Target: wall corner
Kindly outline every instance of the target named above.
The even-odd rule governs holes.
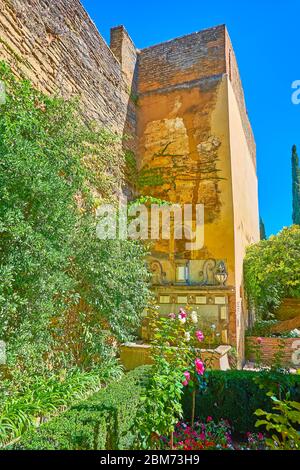
[[[111,28],[110,33],[110,48],[113,53],[118,60],[119,61],[124,79],[130,91],[133,85],[133,84],[136,67],[138,52],[132,40],[123,25]]]

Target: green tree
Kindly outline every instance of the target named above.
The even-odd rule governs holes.
[[[245,285],[249,302],[256,310],[259,315],[264,318],[270,313],[274,313],[284,297],[300,297],[300,227],[296,225],[284,229],[277,236],[272,236],[267,240],[263,240],[249,247],[247,251],[244,263],[244,269]]]
[[[5,64],[0,64],[0,79],[5,82],[7,90],[6,102],[1,106],[0,123],[0,338],[7,342],[9,361],[16,361],[24,367],[33,362],[51,368],[76,365],[90,367],[102,361],[113,352],[116,342],[131,338],[137,327],[149,295],[147,286],[148,276],[144,261],[145,251],[137,241],[97,240],[95,210],[101,201],[113,201],[123,182],[122,170],[124,161],[119,139],[108,132],[89,124],[83,124],[77,102],[46,96],[34,89],[28,81],[16,80]]]
[[[292,219],[294,224],[300,225],[300,176],[299,159],[296,146],[294,145],[292,149],[292,183],[293,205],[293,210]]]
[[[260,239],[262,240],[266,240],[267,238],[266,234],[265,225],[263,220],[260,216]]]

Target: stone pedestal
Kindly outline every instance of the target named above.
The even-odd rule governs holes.
[[[121,362],[127,372],[143,365],[149,365],[153,363],[150,355],[151,351],[151,345],[147,344],[130,343],[126,343],[121,346],[120,357]],[[226,370],[230,369],[228,357],[228,354],[231,349],[231,346],[220,346],[214,349],[199,350],[199,354],[203,360],[208,361],[211,369],[218,370]]]

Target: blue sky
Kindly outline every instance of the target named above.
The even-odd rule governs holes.
[[[163,1],[153,0],[149,2],[124,0],[105,1],[83,0],[82,3],[96,24],[102,36],[109,42],[109,28],[123,23],[138,48],[146,47],[169,39],[223,23],[227,25],[238,60],[245,93],[248,112],[256,138],[259,187],[260,213],[265,223],[268,235],[277,233],[282,227],[291,224],[292,201],[291,190],[291,148],[294,143],[298,145],[300,155],[300,105],[293,105],[291,99],[292,92],[291,83],[300,79],[300,37],[299,33],[300,15],[300,2],[289,0],[244,0],[240,3],[236,0],[191,0],[187,2],[172,0]]]

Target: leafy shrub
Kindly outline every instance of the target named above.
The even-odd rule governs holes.
[[[226,419],[233,425],[233,430],[237,433],[246,433],[250,431],[255,431],[255,425],[256,419],[253,413],[259,408],[269,411],[271,410],[271,402],[264,389],[259,387],[256,379],[261,379],[264,374],[268,380],[268,372],[236,371],[207,371],[207,387],[201,392],[197,394],[196,401],[196,416],[201,420],[205,420],[208,415],[212,416],[214,421],[218,422],[222,419]],[[281,394],[284,396],[289,392],[292,400],[300,401],[300,376],[272,372],[272,382],[276,387],[276,383],[280,385]],[[184,396],[184,411],[186,419],[190,419],[191,399],[189,393]]]
[[[114,378],[122,376],[122,371],[121,366],[114,361],[106,364],[91,372],[72,370],[71,371],[61,370],[60,374],[49,374],[49,376],[25,377],[19,387],[14,386],[13,382],[5,380],[1,383],[0,391],[2,398],[0,405],[0,444],[4,445],[8,442],[22,435],[25,431],[69,406],[85,398],[96,391]],[[18,378],[14,376],[14,381]]]
[[[272,450],[300,450],[300,435],[299,431],[300,419],[300,402],[292,402],[287,400],[281,401],[272,396],[272,392],[270,395],[273,403],[272,412],[267,412],[260,409],[255,412],[256,415],[262,418],[256,422],[256,427],[264,426],[269,434],[271,432],[271,436],[266,442],[267,446]]]
[[[114,382],[106,388],[95,394],[87,400],[75,405],[66,412],[35,430],[25,433],[19,442],[8,449],[28,449],[35,450],[40,449],[45,450],[72,449],[98,450],[105,449],[130,449],[133,443],[135,430],[133,426],[134,420],[140,405],[140,397],[147,384],[147,377],[149,368],[145,366],[128,373],[120,381]]]
[[[247,336],[264,337],[268,337],[272,336],[272,327],[273,327],[279,322],[275,320],[257,320],[252,328],[249,328],[246,333]]]
[[[6,102],[1,104],[0,123],[0,339],[6,341],[8,364],[15,365],[31,374],[43,373],[48,370],[78,367],[89,370],[115,354],[117,342],[131,339],[135,333],[149,295],[147,270],[145,264],[145,251],[139,242],[128,240],[99,240],[96,236],[96,209],[102,201],[113,201],[122,188],[124,159],[119,139],[114,135],[91,124],[82,123],[78,102],[47,96],[34,89],[28,81],[15,79],[8,67],[0,62],[0,79],[6,84]]]
[[[268,240],[263,240],[258,243],[248,247],[244,263],[244,273],[246,290],[249,302],[256,310],[261,317],[267,316],[274,313],[285,297],[300,297],[300,226],[296,225],[283,229],[278,235],[270,237]]]
[[[185,388],[189,390],[190,394],[194,395],[196,389],[203,385],[206,367],[209,366],[209,360],[201,360],[200,348],[204,339],[203,332],[199,330],[197,325],[198,319],[197,312],[189,312],[180,307],[178,314],[171,313],[166,317],[162,317],[158,310],[154,308],[150,317],[150,326],[153,336],[151,343],[151,356],[153,361],[152,374],[137,417],[136,426],[139,431],[136,448],[155,448],[159,443],[159,435],[173,435],[176,424],[183,415],[182,398]],[[180,343],[180,348],[176,347]]]

